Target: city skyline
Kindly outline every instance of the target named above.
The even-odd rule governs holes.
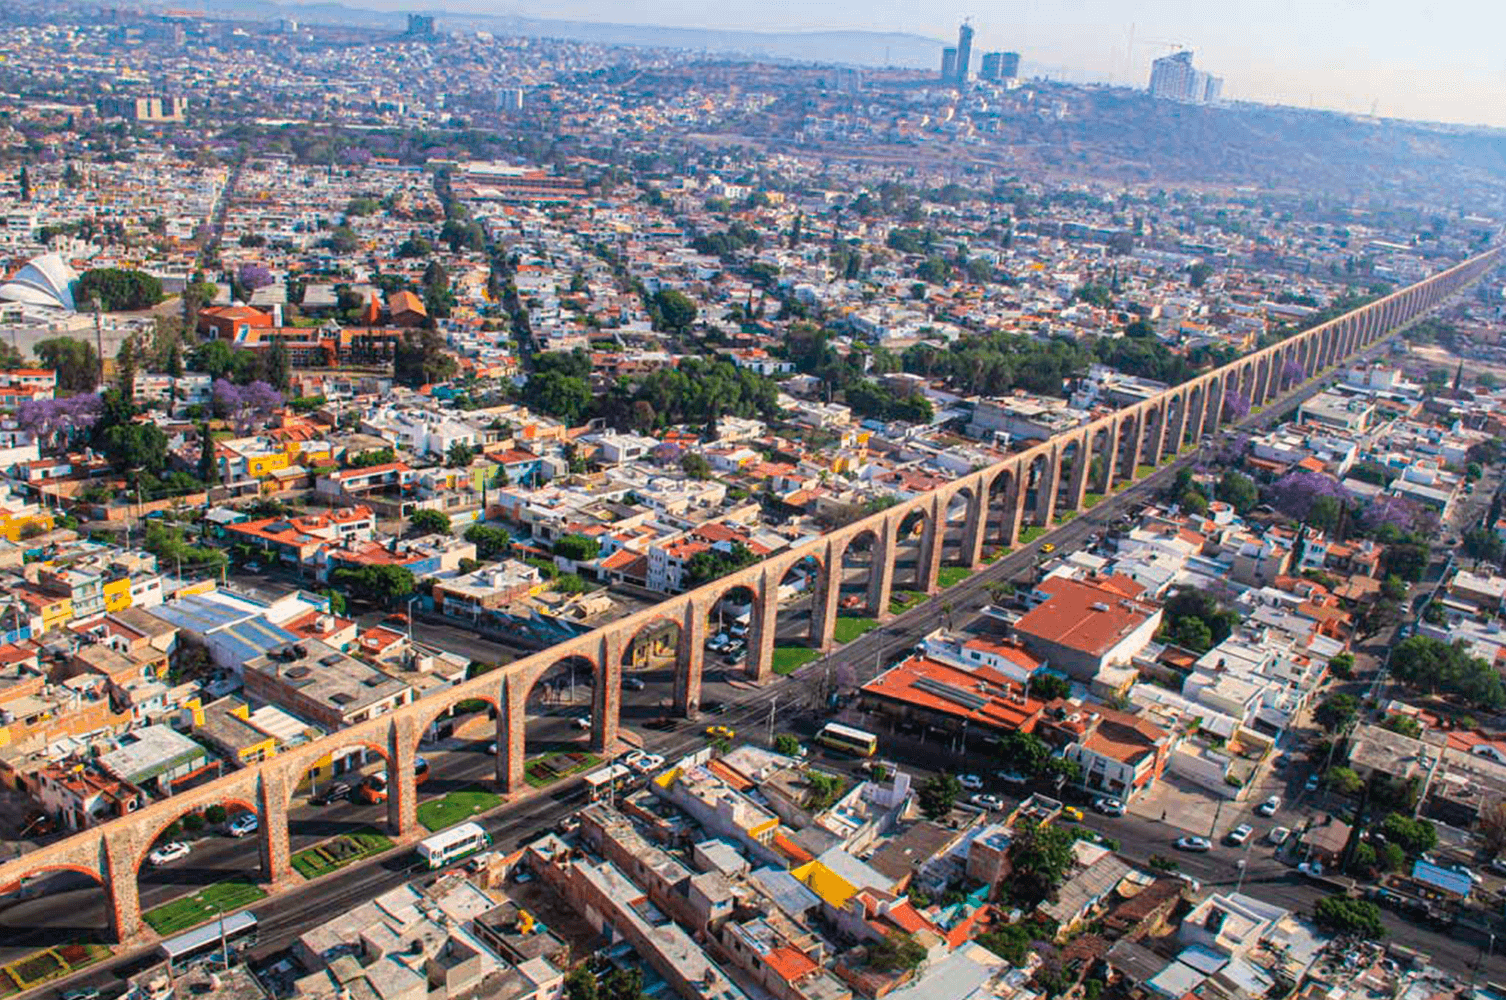
[[[1365,6],[1360,20],[1358,4],[1300,8],[1280,0],[1262,0],[1233,9],[1174,9],[1156,4],[1116,4],[1091,0],[1073,8],[1069,17],[1016,5],[989,10],[951,1],[919,8],[887,0],[861,5],[845,0],[813,5],[776,0],[729,9],[700,0],[649,0],[628,11],[594,0],[563,0],[548,11],[551,18],[689,28],[783,32],[847,30],[908,32],[935,41],[938,66],[942,46],[955,44],[959,23],[972,16],[977,51],[1008,50],[1022,53],[1024,74],[1146,88],[1153,59],[1184,47],[1226,79],[1225,99],[1318,108],[1418,120],[1506,127],[1506,105],[1499,96],[1506,79],[1506,60],[1485,41],[1506,29],[1506,10],[1449,4],[1423,11],[1393,3]],[[443,9],[470,14],[539,16],[492,0],[444,0]],[[389,11],[413,9],[401,0],[361,0],[358,6]],[[1465,37],[1454,28],[1466,17],[1473,26]]]

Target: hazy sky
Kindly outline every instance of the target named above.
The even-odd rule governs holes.
[[[907,31],[939,39],[955,36],[957,22],[970,15],[978,32],[974,48],[1019,50],[1028,65],[1047,66],[1075,77],[1145,85],[1151,60],[1179,44],[1195,49],[1197,66],[1225,78],[1225,97],[1368,112],[1374,103],[1380,115],[1506,126],[1506,4],[1498,0],[1448,0],[1444,2],[1385,0],[1206,0],[1202,4],[1164,0],[1076,0],[1044,4],[1007,0],[668,0],[558,0],[542,5],[515,4],[500,0],[428,0],[436,7],[507,14],[630,23],[773,30],[861,29]],[[398,7],[398,0],[344,0],[352,6]],[[1128,51],[1132,24],[1135,40],[1133,59]],[[425,5],[408,0],[407,9]]]

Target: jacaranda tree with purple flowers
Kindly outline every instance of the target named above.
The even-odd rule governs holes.
[[[222,377],[214,382],[212,400],[214,410],[217,415],[231,420],[238,433],[245,433],[281,409],[283,402],[282,394],[264,381],[254,381],[245,386],[239,386]]]
[[[1251,401],[1248,394],[1239,389],[1235,388],[1226,393],[1223,403],[1223,420],[1230,422],[1236,422],[1242,420],[1249,415],[1251,408]]]
[[[238,273],[239,284],[247,290],[252,292],[272,284],[274,279],[270,271],[263,265],[252,263],[246,263],[241,266]]]
[[[17,424],[36,438],[40,447],[46,450],[65,449],[77,438],[83,438],[94,426],[102,413],[102,400],[100,394],[83,394],[65,398],[30,400],[20,402],[15,415]]]
[[[1273,485],[1270,491],[1272,505],[1280,511],[1319,530],[1331,531],[1338,527],[1350,498],[1348,493],[1338,481],[1325,473],[1299,468],[1286,474]]]
[[[1306,373],[1302,364],[1294,358],[1288,360],[1284,365],[1281,372],[1281,380],[1283,388],[1289,388],[1301,382],[1305,377]]]

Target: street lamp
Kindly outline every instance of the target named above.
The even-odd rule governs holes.
[[[1242,884],[1246,872],[1247,862],[1245,858],[1237,860],[1236,865],[1238,872],[1238,876],[1236,888],[1236,895],[1242,891]]]
[[[413,606],[416,601],[420,599],[419,595],[414,595],[408,599],[406,603],[407,615],[407,625],[408,639],[411,647],[414,641],[413,624]]]

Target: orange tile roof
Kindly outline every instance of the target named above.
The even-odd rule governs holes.
[[[772,950],[762,957],[773,972],[787,982],[793,983],[815,971],[819,966],[801,951],[789,946],[782,946]]]
[[[1042,581],[1037,588],[1050,595],[1047,600],[1024,615],[1016,624],[1017,633],[1096,656],[1107,652],[1156,612],[1153,607],[1123,597],[1112,589],[1058,576]]]
[[[965,670],[921,656],[913,656],[881,674],[862,688],[864,693],[918,706],[997,729],[1032,731],[1043,705],[1040,700],[1027,698],[1002,674],[987,667]],[[980,708],[970,709],[960,702],[945,698],[919,685],[921,681],[939,682],[989,699]]]

